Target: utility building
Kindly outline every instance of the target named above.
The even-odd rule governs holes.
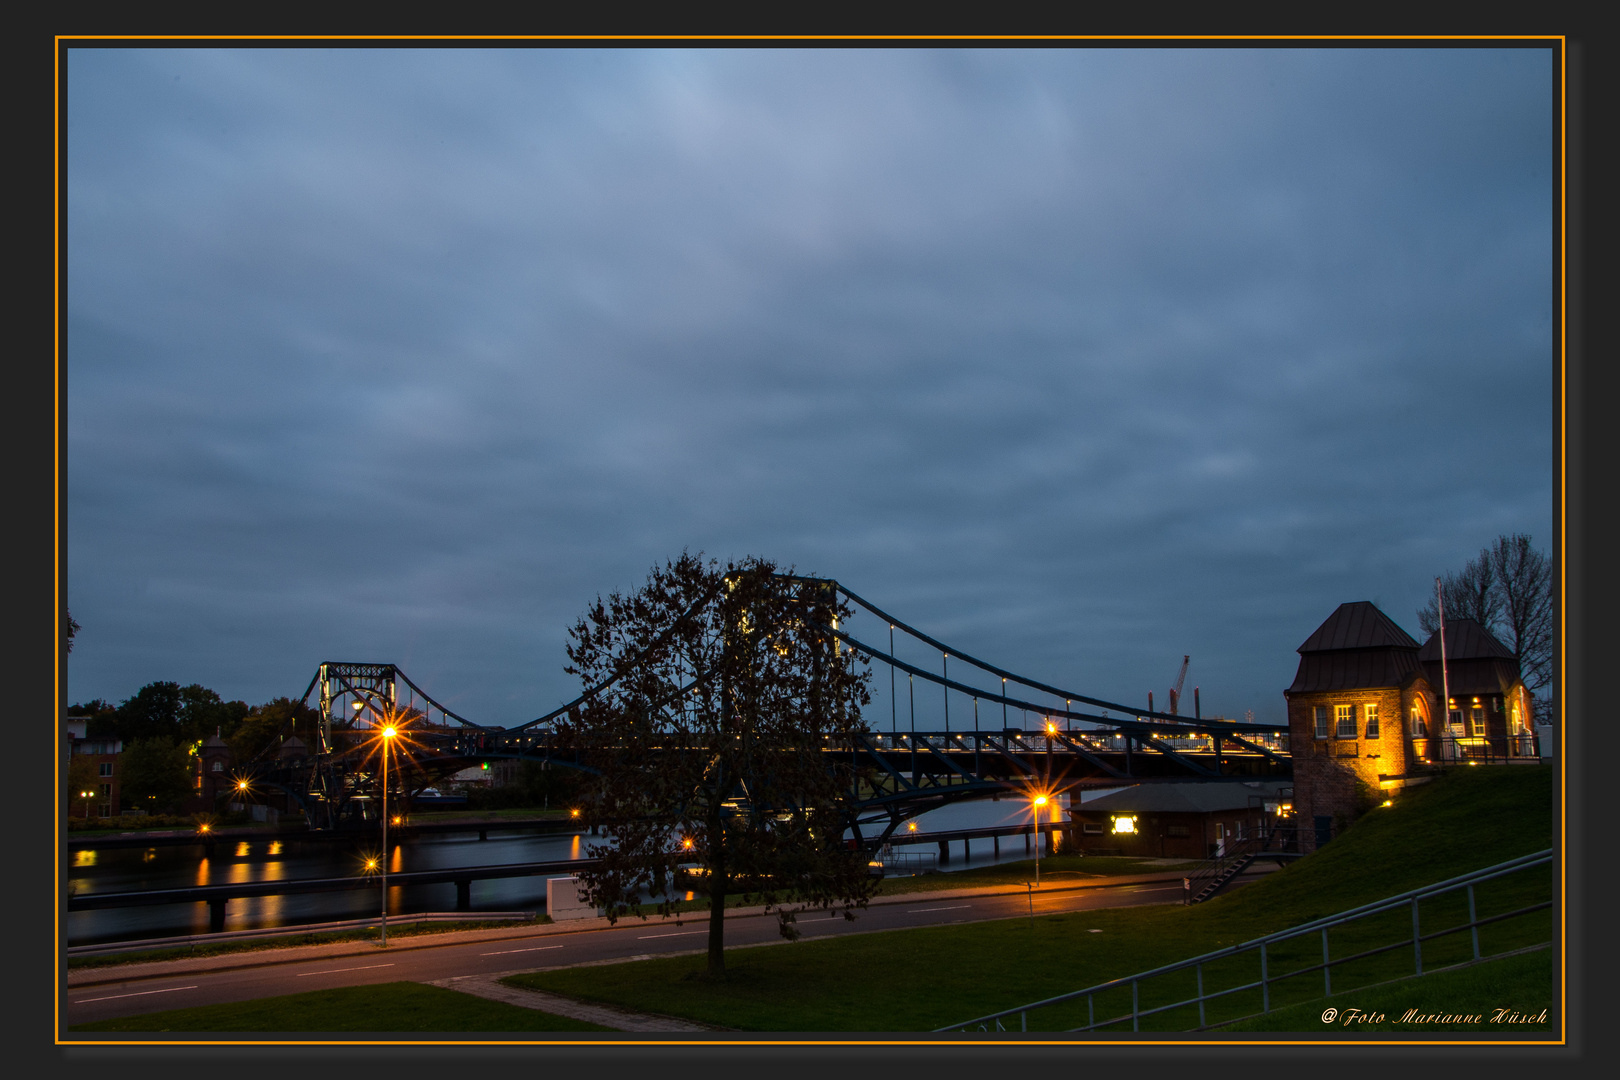
[[[1481,625],[1469,619],[1448,620],[1445,632],[1445,659],[1442,665],[1439,632],[1422,646],[1371,602],[1344,603],[1296,650],[1301,657],[1294,681],[1286,691],[1294,775],[1294,806],[1306,843],[1320,845],[1394,790],[1429,779],[1445,765],[1538,761],[1535,736],[1529,732],[1530,699],[1513,655]],[[1452,702],[1443,714],[1439,702],[1449,681]]]

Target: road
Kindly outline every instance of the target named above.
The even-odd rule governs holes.
[[[707,914],[680,920],[623,920],[611,928],[603,918],[473,934],[447,934],[441,943],[423,944],[420,938],[401,938],[387,949],[352,943],[274,954],[228,954],[207,959],[82,970],[72,976],[63,1016],[64,1026],[175,1008],[255,999],[313,990],[405,980],[423,982],[463,976],[659,956],[706,948]],[[957,890],[882,898],[849,922],[839,916],[801,916],[798,925],[805,940],[885,930],[966,923],[1015,917],[1175,902],[1183,895],[1179,880],[1157,878],[1079,889],[1054,887],[1033,893]],[[728,915],[726,933],[728,948],[781,941],[775,919],[750,910]]]

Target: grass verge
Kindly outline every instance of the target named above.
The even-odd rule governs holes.
[[[73,1026],[69,1030],[79,1032],[595,1032],[615,1029],[411,981],[314,991],[244,1002],[199,1006]]]

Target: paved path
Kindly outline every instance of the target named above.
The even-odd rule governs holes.
[[[525,973],[530,968],[513,971],[462,976],[433,980],[429,984],[548,1013],[597,1024],[616,1030],[631,1032],[708,1032],[731,1029],[711,1027],[667,1016],[631,1012],[603,1005],[596,1005],[557,995],[503,985],[499,980],[510,975]]]

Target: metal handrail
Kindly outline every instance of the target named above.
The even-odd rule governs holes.
[[[1130,1019],[1136,1031],[1143,1017],[1195,1004],[1199,1007],[1201,1029],[1206,1024],[1205,1002],[1256,987],[1262,990],[1262,1013],[1270,1012],[1269,983],[1321,969],[1327,994],[1332,994],[1330,969],[1337,964],[1412,945],[1417,975],[1423,975],[1421,942],[1467,930],[1471,931],[1474,960],[1480,960],[1478,927],[1552,906],[1548,901],[1484,919],[1476,917],[1474,885],[1552,861],[1553,849],[1547,849],[1315,920],[1193,958],[943,1027],[935,1031],[964,1031],[976,1026],[985,1031],[993,1021],[996,1030],[1005,1030],[1000,1020],[1018,1014],[1021,1030],[1028,1031],[1028,1014],[1039,1008],[1088,998],[1088,1023],[1072,1031],[1086,1031]],[[1409,905],[1413,913],[1413,937],[1391,945],[1337,959],[1328,956],[1326,933],[1332,927]],[[1274,944],[1315,933],[1322,934],[1324,963],[1272,979],[1268,972],[1267,949]],[[1418,902],[1463,888],[1469,892],[1469,923],[1443,930],[1422,934],[1418,916]],[[1192,998],[1146,1010],[1139,1008],[1138,985],[1148,978],[1196,968],[1198,994]],[[1259,950],[1261,973],[1259,981],[1208,993],[1203,990],[1203,965]],[[1094,1013],[1094,994],[1130,986],[1132,993],[1132,1012],[1097,1022]]]

